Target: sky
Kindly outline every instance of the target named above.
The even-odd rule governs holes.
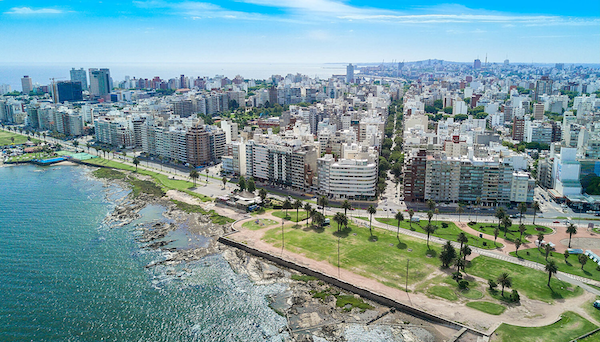
[[[404,61],[431,59],[465,62],[478,58],[498,63],[508,58],[511,62],[542,63],[600,63],[600,0],[582,0],[575,3],[536,0],[466,1],[455,3],[444,1],[302,0],[170,1],[158,0],[42,1],[0,0],[0,63],[62,63],[66,62],[109,63],[353,63]]]

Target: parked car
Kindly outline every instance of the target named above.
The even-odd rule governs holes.
[[[595,308],[600,309],[600,300],[596,300],[593,305]]]
[[[553,221],[553,223],[561,223],[558,221]]]

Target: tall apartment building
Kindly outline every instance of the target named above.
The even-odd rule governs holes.
[[[515,118],[514,116],[513,121],[512,139],[518,141],[522,141],[524,140],[525,132],[525,119],[516,117]]]
[[[110,93],[111,89],[110,84],[110,73],[109,69],[103,68],[104,69],[89,68],[90,82],[90,92],[93,96],[97,96],[101,97],[106,95]]]
[[[82,96],[82,91],[81,84],[78,82],[66,81],[62,81],[55,84],[55,89],[53,89],[54,94],[56,101],[61,103],[66,102],[71,102],[82,101],[83,97]]]
[[[541,97],[541,95],[548,94],[552,94],[552,90],[553,82],[548,76],[542,76],[541,79],[536,82],[536,86],[534,96],[534,101],[539,101]]]
[[[28,76],[26,74],[21,80],[22,87],[22,91],[24,94],[28,94],[33,91],[32,79]]]
[[[425,199],[425,186],[426,164],[426,150],[422,149],[407,158],[406,157],[407,162],[404,180],[404,193],[405,201],[412,202],[418,201],[423,202]]]
[[[194,106],[192,100],[188,99],[179,99],[181,100],[174,101],[173,104],[173,111],[174,115],[177,115],[182,118],[190,117],[194,111]]]
[[[534,103],[533,106],[533,114],[534,120],[543,120],[544,116],[544,104],[542,103]]]
[[[337,162],[331,154],[327,154],[323,157],[318,159],[318,166],[319,194],[326,195],[338,199],[370,200],[376,197],[376,188],[378,168],[376,163],[370,162],[366,159],[342,159]]]
[[[347,67],[346,78],[346,83],[354,83],[354,66],[351,64],[350,63]]]
[[[76,82],[80,83],[82,91],[83,90],[88,90],[88,86],[87,77],[86,71],[83,68],[79,69],[72,68],[70,71],[70,78],[71,82]]]
[[[428,156],[426,160],[425,187],[425,198],[433,200],[437,202],[442,201],[457,202],[459,198],[460,172],[460,160],[456,159],[446,159],[442,160],[433,156]]]
[[[204,165],[210,162],[211,158],[210,139],[209,134],[203,126],[195,125],[188,130],[185,136],[187,149],[187,162],[191,165],[197,166]]]
[[[552,142],[552,137],[553,129],[552,125],[535,121],[534,122],[526,121],[525,124],[525,134],[524,141],[529,143],[531,142],[535,142],[548,145]]]

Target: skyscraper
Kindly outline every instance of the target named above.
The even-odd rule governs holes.
[[[74,82],[65,81],[63,82],[58,82],[56,85],[56,91],[58,96],[57,101],[61,103],[67,101],[71,102],[76,101],[82,101],[82,87],[80,81]]]
[[[551,94],[552,92],[553,80],[549,79],[549,77],[547,76],[542,76],[541,79],[536,82],[536,87],[535,91],[534,98],[535,101],[539,101],[539,97],[544,94]]]
[[[353,83],[354,81],[354,66],[351,64],[350,63],[347,67],[346,79],[346,83]]]
[[[26,75],[21,79],[22,87],[22,91],[24,94],[28,94],[33,91],[32,79],[28,76]]]
[[[78,69],[72,68],[70,72],[70,78],[72,82],[79,82],[81,85],[81,89],[84,90],[88,90],[87,76],[85,70],[82,68]]]
[[[93,68],[89,69],[90,79],[90,93],[95,96],[102,96],[106,95],[110,93],[110,73],[109,69],[100,69]]]
[[[473,68],[476,70],[482,69],[481,68],[481,61],[479,59],[475,59],[473,64]]]

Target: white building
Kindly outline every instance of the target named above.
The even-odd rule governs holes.
[[[336,199],[346,198],[351,199],[371,199],[375,197],[376,193],[377,173],[378,169],[376,163],[369,163],[368,159],[360,160],[352,160],[344,159],[336,161],[330,153],[318,159],[318,168],[319,190],[321,194],[330,196]]]

